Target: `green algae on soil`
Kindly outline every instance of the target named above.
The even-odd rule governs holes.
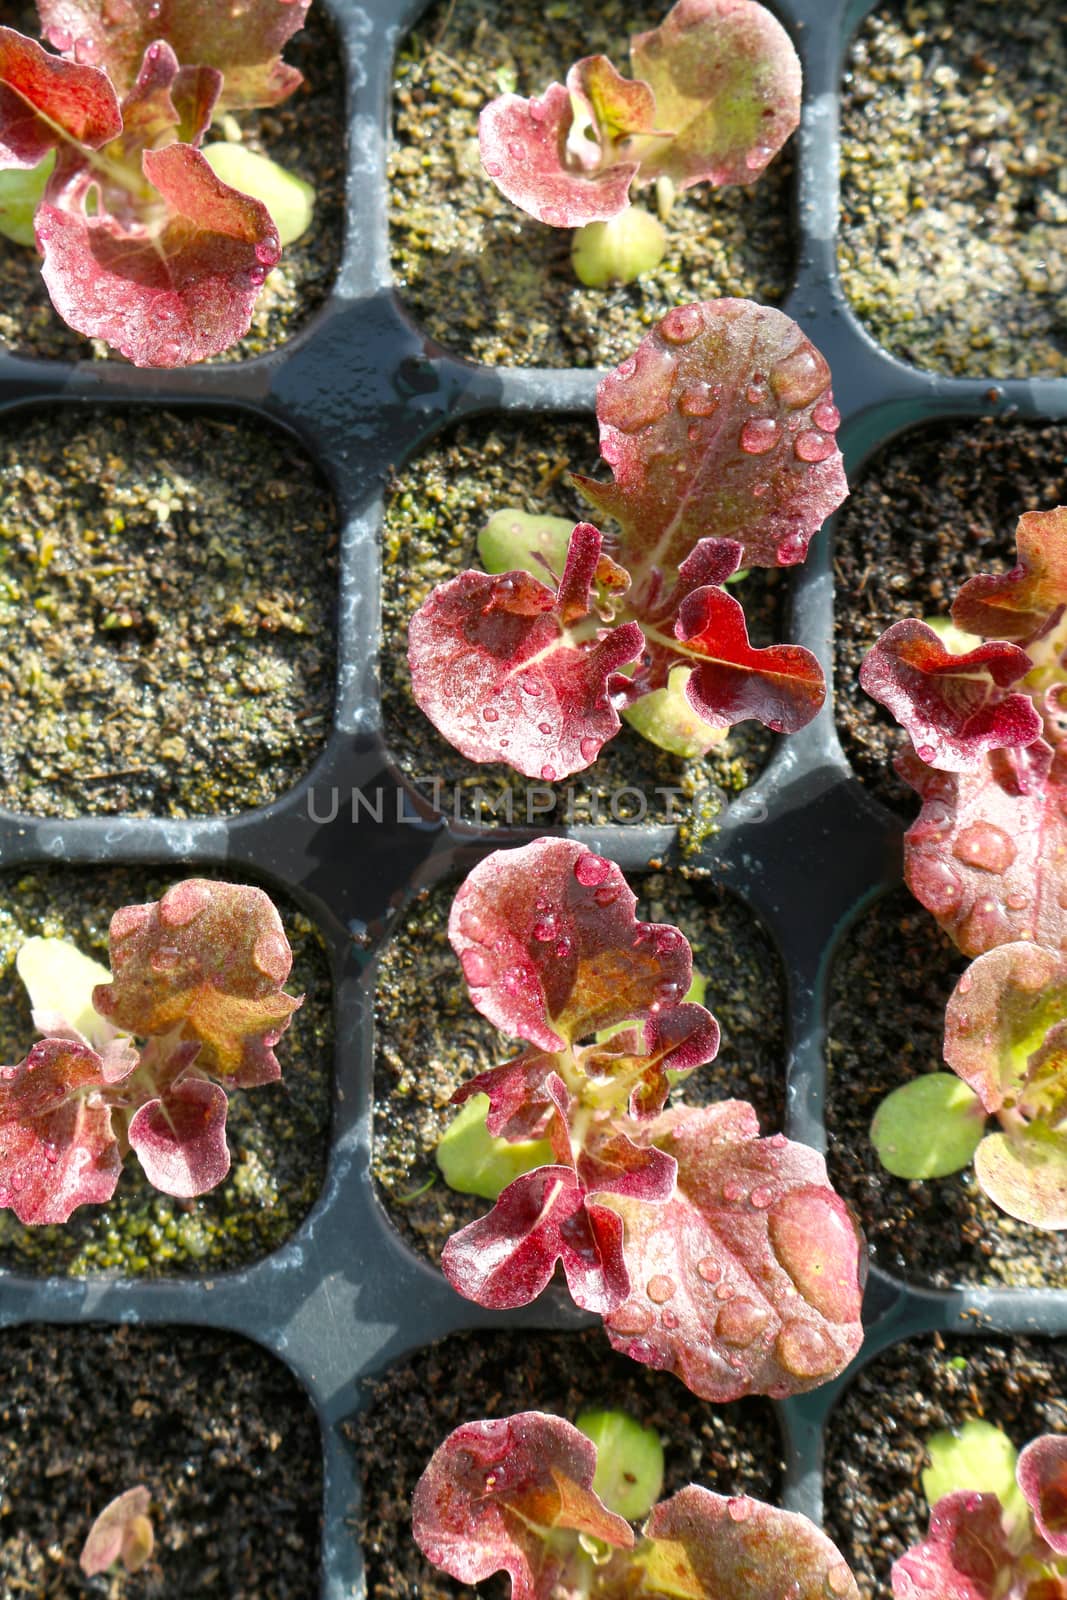
[[[322,306],[331,290],[340,263],[344,210],[344,72],[336,31],[322,0],[309,11],[306,27],[285,46],[285,60],[304,74],[305,82],[283,104],[239,116],[243,144],[311,184],[317,193],[312,224],[302,238],[284,249],[279,265],[269,274],[255,307],[249,333],[214,360],[237,361],[264,353],[284,343]],[[0,237],[0,344],[18,355],[65,361],[123,359],[102,340],[89,340],[68,327],[54,310],[40,274],[40,260],[36,251]],[[36,39],[40,34],[36,7],[0,0],[0,24],[12,26]]]
[[[1067,88],[1067,34],[1061,5],[1044,0],[1019,0],[1009,7],[990,0],[961,5],[949,0],[890,0],[868,15],[849,50],[842,93],[842,210],[839,260],[845,291],[864,324],[892,354],[919,367],[952,374],[997,377],[1067,375],[1067,121],[1062,114]]]
[[[333,1040],[332,989],[327,955],[315,927],[288,898],[269,885],[295,956],[287,991],[306,997],[276,1049],[283,1076],[279,1083],[230,1094],[227,1126],[232,1168],[220,1187],[192,1201],[161,1194],[148,1183],[134,1155],[127,1156],[113,1199],[105,1207],[81,1206],[64,1226],[25,1227],[8,1211],[0,1212],[0,1267],[23,1272],[75,1276],[100,1271],[149,1276],[196,1273],[206,1275],[259,1260],[290,1238],[318,1198],[325,1171],[330,1126]],[[50,867],[0,874],[0,1061],[22,1061],[36,1037],[25,991],[13,964],[20,945],[33,935],[63,937],[107,966],[110,915],[122,906],[155,900],[180,876],[147,869]],[[222,876],[198,867],[198,876]]]
[[[610,366],[624,358],[669,308],[678,303],[736,295],[778,305],[789,288],[794,254],[790,210],[792,163],[788,144],[757,184],[714,190],[705,183],[678,196],[667,225],[668,250],[657,271],[636,283],[606,290],[586,288],[576,280],[570,261],[571,230],[553,229],[526,216],[503,197],[480,169],[476,123],[482,107],[505,89],[524,95],[539,94],[581,57],[604,52],[626,72],[630,34],[657,26],[669,9],[668,0],[655,4],[602,0],[593,8],[571,0],[531,6],[524,0],[437,0],[399,49],[395,73],[393,137],[389,171],[392,263],[398,292],[421,327],[435,340],[465,357],[495,365]],[[637,202],[654,211],[653,190],[638,190]]]
[[[583,521],[588,509],[566,479],[569,471],[593,473],[597,463],[595,420],[497,419],[463,424],[441,437],[395,475],[387,503],[383,549],[381,693],[386,741],[401,770],[455,820],[537,826],[591,822],[678,823],[681,848],[693,853],[713,828],[724,804],[752,782],[769,758],[775,738],[757,722],[742,723],[701,761],[670,756],[624,725],[590,768],[555,786],[536,784],[502,764],[477,765],[464,758],[435,730],[413,700],[407,656],[407,630],[410,618],[434,586],[479,563],[476,538],[494,511],[509,507]],[[781,573],[755,569],[732,591],[744,605],[753,642],[761,647],[779,637]]]
[[[692,1396],[673,1375],[655,1371],[611,1350],[600,1328],[577,1333],[514,1331],[457,1334],[434,1344],[376,1378],[365,1381],[369,1405],[345,1427],[359,1451],[363,1485],[360,1533],[366,1563],[368,1600],[506,1600],[511,1586],[501,1573],[472,1589],[451,1579],[427,1563],[410,1534],[410,1501],[416,1483],[436,1447],[462,1422],[540,1409],[572,1421],[585,1409],[621,1409],[660,1435],[665,1453],[664,1499],[692,1481],[723,1494],[752,1496],[773,1503],[779,1498],[783,1468],[781,1439],[770,1402],[755,1397],[712,1407]]]
[[[299,1383],[283,1364],[250,1341],[202,1329],[29,1325],[0,1330],[4,1391],[0,1414],[0,1589],[6,1600],[72,1600],[85,1595],[109,1600],[317,1600],[319,1584],[322,1455],[317,1419]],[[156,1547],[148,1565],[134,1576],[118,1570],[89,1580],[78,1567],[78,1556],[93,1519],[114,1496],[140,1482],[149,1489]]]
[[[326,739],[334,695],[337,515],[332,496],[304,451],[283,434],[216,414],[52,407],[0,419],[0,806],[37,815],[226,815],[271,802],[304,776]]]
[[[459,964],[447,939],[448,915],[456,885],[450,882],[416,898],[381,955],[375,1004],[376,1045],[372,1169],[379,1198],[406,1243],[436,1262],[449,1235],[489,1209],[487,1201],[451,1190],[436,1170],[436,1145],[455,1113],[449,1098],[461,1083],[515,1053],[503,1035],[473,1008]],[[720,1022],[723,1042],[716,1060],[696,1070],[676,1092],[677,1099],[696,1106],[732,1097],[753,1102],[765,1133],[781,1129],[784,1115],[784,981],[777,956],[765,931],[740,900],[703,880],[687,884],[674,875],[655,872],[633,882],[642,919],[679,926],[693,947],[695,969],[707,979],[706,1004]]]

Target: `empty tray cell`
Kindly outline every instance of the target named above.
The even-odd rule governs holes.
[[[456,820],[544,827],[575,823],[680,823],[683,847],[697,848],[730,798],[752,782],[767,760],[775,739],[754,721],[741,724],[702,760],[684,760],[657,748],[624,724],[592,766],[559,783],[541,783],[500,764],[479,765],[467,760],[440,736],[414,702],[406,653],[409,619],[435,586],[470,568],[480,569],[477,538],[493,513],[508,508],[585,522],[591,511],[569,482],[569,473],[594,473],[598,463],[597,424],[592,414],[585,420],[496,419],[465,424],[443,435],[397,474],[387,505],[383,560],[383,639],[381,673],[385,737],[396,762],[437,807]],[[782,575],[779,570],[755,569],[729,590],[742,602],[753,642],[762,646],[781,638]]]
[[[851,1566],[865,1600],[888,1595],[891,1565],[905,1550],[928,1535],[929,1514],[919,1475],[929,1463],[926,1442],[939,1431],[956,1430],[968,1419],[982,1418],[1006,1434],[1018,1450],[1041,1433],[1067,1431],[1067,1341],[1020,1338],[1013,1341],[933,1334],[898,1345],[878,1356],[855,1377],[829,1418],[825,1478],[825,1526]]]
[[[64,1226],[23,1226],[9,1209],[0,1212],[0,1265],[27,1273],[81,1275],[103,1270],[150,1276],[215,1272],[259,1260],[289,1239],[317,1199],[325,1172],[330,1121],[333,1041],[332,988],[326,952],[317,930],[289,897],[263,884],[277,906],[295,959],[285,990],[306,997],[275,1049],[283,1077],[277,1082],[230,1093],[226,1127],[231,1169],[219,1186],[194,1200],[179,1199],[151,1187],[134,1154],[127,1155],[111,1202],[79,1207]],[[158,900],[170,884],[184,877],[222,877],[220,873],[200,867],[184,872],[118,868],[41,868],[0,876],[0,1062],[22,1062],[36,1038],[26,991],[14,965],[17,951],[27,938],[40,935],[65,939],[107,968],[109,919],[120,907]],[[249,881],[229,873],[228,881]]]
[[[284,59],[304,75],[304,81],[290,98],[276,106],[227,117],[209,130],[205,145],[236,137],[245,148],[268,158],[313,187],[315,195],[312,223],[300,239],[284,247],[278,265],[269,273],[255,305],[249,333],[217,358],[231,362],[257,355],[287,342],[325,301],[332,288],[340,262],[343,225],[345,128],[344,76],[337,34],[324,3],[313,5],[304,28],[284,47]],[[0,345],[18,355],[65,361],[99,359],[124,360],[102,340],[91,340],[70,329],[53,308],[40,271],[41,260],[35,249],[0,235],[0,281],[5,286],[0,309]],[[15,27],[34,40],[40,38],[40,24],[35,5],[0,4],[0,24]]]
[[[46,816],[231,814],[273,801],[304,775],[325,742],[334,693],[337,514],[332,497],[306,454],[287,437],[260,425],[189,412],[54,409],[0,420],[0,807]]]
[[[931,371],[996,377],[1067,374],[1067,194],[1061,177],[1067,162],[1067,128],[1061,110],[1067,87],[1067,39],[1058,7],[1043,0],[1022,0],[1008,10],[988,3],[962,8],[948,0],[898,0],[878,7],[863,24],[849,52],[842,94],[842,205],[840,267],[847,294],[867,327],[895,356]]]
[[[517,1053],[515,1045],[472,1007],[459,963],[447,938],[448,915],[458,882],[444,884],[416,899],[382,955],[377,987],[373,1170],[379,1197],[405,1241],[436,1262],[450,1233],[491,1209],[489,1201],[449,1189],[435,1165],[436,1145],[457,1112],[449,1103],[453,1091],[470,1078]],[[722,1042],[716,1060],[693,1071],[675,1097],[695,1106],[734,1097],[752,1101],[765,1134],[783,1128],[785,1082],[784,985],[778,957],[763,927],[741,900],[707,883],[686,883],[674,876],[658,872],[633,881],[640,919],[678,926],[692,945],[694,969],[707,983],[704,1002],[721,1024]]]
[[[918,813],[918,798],[892,768],[892,758],[907,740],[889,713],[864,694],[858,679],[865,654],[890,625],[904,618],[947,618],[961,584],[977,572],[1003,572],[1015,565],[1016,522],[1023,512],[1050,509],[1067,501],[1067,424],[1031,425],[989,419],[924,426],[897,437],[866,465],[839,517],[832,556],[835,573],[835,702],[837,725],[847,757],[870,791],[909,820]]]
[[[289,1370],[251,1341],[202,1329],[28,1325],[0,1332],[0,1353],[5,1373],[5,1400],[0,1423],[0,1588],[6,1596],[197,1595],[257,1600],[269,1594],[292,1600],[317,1600],[322,1486],[321,1443],[314,1410]],[[86,1579],[77,1559],[93,1520],[115,1496],[141,1483],[149,1490],[155,1544],[149,1563],[136,1578]]]
[[[399,295],[422,327],[446,348],[489,365],[610,366],[624,358],[668,308],[688,301],[737,295],[777,305],[789,289],[794,249],[791,220],[792,144],[787,145],[756,184],[716,190],[704,183],[679,195],[670,214],[667,254],[655,272],[625,287],[590,289],[578,282],[570,262],[571,230],[552,228],[528,216],[505,199],[482,170],[478,149],[478,114],[505,89],[523,96],[540,95],[582,57],[604,52],[621,72],[629,75],[629,35],[659,26],[670,7],[668,0],[631,6],[611,0],[592,8],[573,0],[561,5],[531,6],[520,0],[442,0],[427,9],[396,57],[389,211],[393,270]],[[637,204],[655,211],[654,188],[637,192]]]
[[[948,1071],[942,1060],[945,1005],[966,962],[924,909],[902,888],[882,898],[855,924],[838,949],[831,976],[829,1028],[828,1159],[831,1181],[857,1212],[879,1266],[900,1278],[945,1288],[958,1284],[1067,1287],[1067,1267],[1060,1234],[1038,1230],[999,1211],[979,1188],[971,1168],[945,1178],[911,1182],[894,1177],[882,1168],[870,1139],[870,1120],[886,1095],[923,1072]]]
[[[423,1558],[410,1533],[410,1499],[416,1483],[437,1446],[462,1422],[538,1409],[573,1421],[584,1409],[620,1409],[660,1434],[665,1454],[664,1498],[692,1481],[720,1493],[777,1501],[782,1475],[781,1443],[771,1404],[754,1398],[715,1407],[697,1400],[671,1375],[655,1372],[613,1352],[598,1328],[581,1333],[557,1334],[524,1331],[453,1335],[365,1383],[369,1405],[346,1428],[359,1450],[364,1496],[361,1521],[369,1600],[474,1600],[475,1594],[505,1600],[510,1588],[507,1578],[499,1574],[474,1591],[440,1573]]]

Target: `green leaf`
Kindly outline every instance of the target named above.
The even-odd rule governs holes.
[[[93,1006],[92,995],[96,985],[111,982],[111,973],[105,966],[85,955],[70,942],[53,937],[32,937],[21,946],[16,957],[16,969],[28,993],[34,1013],[49,1013],[58,1016],[84,1036],[95,1047],[101,1047],[115,1032]]]
[[[446,1182],[454,1190],[494,1200],[518,1176],[554,1161],[551,1144],[546,1140],[512,1142],[490,1135],[486,1128],[486,1118],[490,1105],[488,1094],[476,1094],[460,1109],[439,1142],[436,1153],[437,1164]]]
[[[1024,1526],[1028,1520],[1028,1508],[1016,1481],[1017,1451],[1009,1438],[1000,1430],[984,1420],[969,1417],[956,1432],[938,1432],[927,1441],[927,1448],[931,1465],[922,1472],[923,1491],[931,1508],[944,1496],[957,1491],[970,1491],[996,1494],[1014,1526]]]
[[[14,169],[0,171],[0,234],[21,245],[34,248],[36,243],[33,222],[34,215],[55,164],[56,152],[52,148],[36,166],[28,170]]]
[[[727,737],[730,728],[714,727],[699,716],[686,698],[684,687],[694,669],[679,665],[671,670],[667,687],[652,691],[621,712],[623,719],[648,741],[672,754],[688,759],[701,757]]]
[[[612,1410],[587,1410],[576,1419],[576,1427],[597,1446],[598,1458],[593,1483],[594,1491],[608,1508],[630,1521],[637,1521],[648,1515],[662,1492],[664,1472],[663,1447],[655,1431],[644,1427],[626,1413]]]
[[[231,187],[262,202],[271,214],[283,246],[291,244],[301,237],[310,225],[315,201],[315,192],[312,186],[276,163],[238,143],[220,142],[205,146],[201,152],[219,179]]]
[[[922,1179],[949,1175],[969,1165],[983,1136],[986,1114],[974,1092],[951,1073],[933,1073],[922,1075],[892,1092],[881,1104],[871,1124],[871,1138],[883,1167],[895,1176],[908,1179]]]
[[[573,519],[526,513],[509,507],[494,513],[478,536],[478,554],[483,568],[489,575],[522,570],[545,582],[547,576],[546,565],[558,579],[564,568],[568,546],[575,524]]]
[[[609,221],[591,222],[576,230],[573,237],[571,257],[575,274],[585,286],[599,288],[614,284],[625,284],[655,270],[665,254],[667,239],[662,223],[650,213],[638,207],[631,207]]]

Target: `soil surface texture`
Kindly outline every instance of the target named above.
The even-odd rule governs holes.
[[[866,466],[840,516],[834,544],[835,600],[835,710],[846,755],[870,792],[909,819],[918,812],[918,799],[891,768],[892,757],[907,741],[892,717],[859,688],[859,669],[868,650],[891,624],[906,617],[947,617],[960,586],[976,572],[1001,572],[1015,565],[1015,527],[1022,512],[1048,509],[1067,502],[1067,424],[1039,425],[989,419],[969,423],[933,424],[894,439]]]
[[[385,737],[400,768],[442,809],[458,820],[548,827],[577,822],[678,822],[683,850],[697,849],[730,797],[751,783],[765,764],[775,742],[769,731],[754,721],[741,724],[702,760],[686,761],[662,751],[624,725],[590,768],[553,787],[530,780],[501,764],[476,765],[462,756],[436,731],[412,699],[406,632],[411,616],[435,586],[470,568],[480,569],[476,539],[494,511],[510,508],[586,521],[588,508],[568,481],[568,473],[594,473],[598,460],[596,420],[498,420],[467,423],[444,435],[396,475],[387,504],[383,559],[383,640],[381,675]],[[780,637],[781,573],[757,568],[730,590],[744,605],[752,641],[762,647]]]
[[[315,1415],[297,1382],[282,1364],[248,1341],[197,1329],[28,1325],[0,1332],[0,1356],[5,1376],[0,1415],[0,1587],[6,1600],[70,1600],[79,1595],[132,1600],[315,1600],[319,1592],[321,1445]],[[77,1560],[93,1519],[113,1497],[139,1483],[149,1490],[156,1548],[147,1566],[134,1576],[119,1572],[86,1579]]]
[[[923,368],[955,374],[998,377],[1067,374],[1067,125],[1061,110],[1067,91],[1067,37],[1061,8],[1044,0],[1019,0],[1008,9],[992,0],[962,6],[950,0],[890,0],[867,17],[849,52],[843,89],[841,269],[847,294],[870,331],[896,356]]]
[[[459,1084],[516,1053],[504,1036],[472,1007],[459,963],[447,940],[447,920],[456,884],[446,884],[417,900],[382,955],[377,992],[373,1170],[380,1198],[403,1239],[436,1262],[450,1233],[491,1209],[489,1201],[450,1190],[436,1169],[435,1152],[439,1139],[457,1112],[448,1103]],[[752,1101],[765,1134],[781,1130],[784,1112],[784,986],[778,959],[768,937],[741,901],[707,883],[688,885],[659,873],[634,882],[641,919],[679,926],[694,948],[694,969],[707,979],[705,1002],[721,1024],[722,1043],[716,1060],[694,1071],[673,1097],[694,1105],[735,1097]]]
[[[556,1334],[529,1331],[454,1335],[367,1383],[369,1408],[351,1422],[350,1432],[360,1451],[364,1491],[361,1531],[367,1568],[367,1600],[506,1600],[511,1586],[500,1574],[471,1590],[434,1569],[421,1555],[410,1533],[410,1501],[414,1486],[437,1446],[462,1422],[540,1409],[572,1421],[585,1409],[621,1409],[660,1434],[665,1450],[664,1498],[692,1481],[720,1493],[776,1501],[782,1473],[781,1444],[771,1404],[756,1398],[713,1407],[696,1399],[672,1375],[657,1373],[613,1352],[599,1328],[580,1333]]]
[[[1006,1433],[1018,1450],[1041,1432],[1067,1432],[1067,1341],[1020,1338],[1011,1343],[977,1337],[944,1338],[936,1334],[896,1346],[872,1361],[853,1382],[830,1417],[825,1488],[826,1527],[852,1568],[865,1600],[888,1596],[891,1562],[927,1534],[929,1517],[919,1475],[928,1462],[925,1442],[938,1430],[957,1429],[968,1418],[982,1417]]]
[[[324,4],[312,5],[307,24],[284,48],[285,60],[304,74],[305,81],[290,99],[275,107],[247,113],[237,118],[244,144],[311,184],[317,193],[313,221],[303,238],[284,248],[279,264],[268,276],[255,307],[249,333],[214,360],[236,362],[282,345],[324,303],[333,285],[341,255],[344,189],[344,72],[336,33]],[[0,307],[0,343],[19,355],[66,361],[104,359],[125,363],[103,340],[90,340],[70,329],[54,310],[40,274],[40,258],[34,250],[0,237],[0,280],[4,287]],[[0,0],[0,23],[39,39],[39,21],[35,6]],[[216,142],[223,135],[215,127],[204,142]]]
[[[392,258],[397,289],[415,320],[434,340],[460,354],[493,365],[612,366],[629,354],[652,325],[674,304],[733,295],[778,304],[789,288],[794,252],[791,222],[792,159],[789,143],[755,185],[714,190],[704,183],[678,196],[667,224],[668,252],[655,272],[633,284],[606,289],[587,289],[576,279],[570,262],[571,230],[551,228],[525,215],[502,196],[481,169],[476,135],[480,110],[503,91],[538,96],[582,57],[603,52],[628,75],[630,35],[659,25],[669,5],[605,0],[593,7],[571,0],[531,7],[525,0],[438,0],[399,49],[395,76],[393,146],[389,169]],[[637,204],[655,211],[654,189],[638,190]]]
[[[0,421],[0,806],[37,815],[226,815],[272,801],[306,773],[326,738],[334,695],[337,513],[331,496],[304,451],[278,433],[216,416],[155,410],[51,409]]]
[[[221,1186],[192,1201],[161,1194],[148,1183],[134,1154],[128,1154],[112,1200],[105,1206],[81,1206],[66,1225],[24,1227],[8,1209],[0,1213],[0,1266],[25,1273],[80,1275],[103,1270],[149,1276],[213,1272],[261,1259],[291,1236],[318,1198],[325,1170],[330,1125],[333,1039],[332,991],[327,954],[314,927],[292,902],[269,885],[295,956],[287,990],[306,997],[276,1049],[283,1076],[277,1083],[231,1094],[226,1126],[233,1165]],[[124,905],[156,901],[181,872],[167,878],[149,870],[114,868],[37,868],[0,877],[0,1062],[21,1062],[36,1038],[26,993],[13,961],[24,939],[37,935],[65,938],[107,967],[108,929],[112,913]],[[213,876],[208,870],[184,875]]]

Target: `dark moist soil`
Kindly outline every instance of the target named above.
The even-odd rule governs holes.
[[[266,885],[278,906],[295,957],[287,991],[307,996],[276,1049],[283,1076],[279,1083],[230,1094],[227,1126],[232,1170],[218,1189],[189,1202],[159,1193],[146,1181],[135,1155],[128,1155],[111,1203],[79,1208],[65,1226],[23,1227],[9,1210],[0,1212],[0,1266],[28,1273],[79,1275],[103,1270],[149,1276],[211,1272],[260,1260],[291,1236],[317,1199],[325,1170],[330,1126],[333,1034],[332,989],[326,953],[316,929],[288,898]],[[36,935],[64,937],[107,967],[109,918],[120,906],[156,900],[181,873],[165,876],[148,870],[50,868],[0,876],[0,1061],[13,1064],[23,1059],[35,1039],[28,1001],[13,960],[24,939]],[[199,868],[197,876],[222,876]]]
[[[892,1176],[881,1167],[869,1135],[870,1121],[885,1095],[920,1073],[944,1069],[942,1054],[945,1005],[967,961],[904,888],[885,896],[855,925],[841,945],[832,971],[829,1026],[828,1163],[832,1183],[859,1214],[876,1262],[892,1274],[912,1282],[947,1288],[961,1283],[1021,1287],[1067,1287],[1067,1259],[1061,1234],[1039,1231],[1002,1213],[981,1191],[970,1168],[947,1178],[910,1182]]]
[[[373,1171],[379,1195],[390,1218],[409,1245],[436,1262],[449,1235],[491,1208],[486,1200],[452,1191],[437,1172],[436,1144],[456,1113],[448,1101],[461,1082],[518,1052],[470,1003],[462,972],[447,940],[448,915],[457,884],[446,884],[418,898],[382,955],[376,998]],[[781,1129],[784,1115],[784,988],[780,964],[768,937],[741,901],[708,883],[688,884],[653,873],[634,884],[640,918],[679,926],[693,946],[694,968],[708,980],[705,1002],[721,1024],[722,1043],[717,1060],[695,1071],[674,1097],[694,1106],[733,1097],[752,1101],[766,1134]]]
[[[395,476],[388,502],[384,539],[382,687],[383,715],[388,744],[401,769],[445,812],[462,820],[547,826],[580,822],[679,822],[682,849],[696,851],[729,798],[750,784],[769,758],[774,736],[756,722],[743,723],[703,760],[685,761],[656,748],[625,725],[591,768],[554,787],[536,783],[500,764],[477,765],[465,759],[439,735],[413,701],[407,657],[409,619],[434,586],[469,568],[480,568],[476,539],[493,512],[511,507],[584,521],[589,509],[569,483],[569,472],[594,473],[598,462],[596,422],[591,418],[553,423],[546,419],[478,421],[451,430]],[[730,590],[744,603],[751,636],[761,647],[779,637],[781,574],[757,569]]]
[[[202,1330],[40,1326],[29,1325],[0,1332],[0,1359],[5,1375],[0,1414],[0,1587],[6,1600],[63,1600],[92,1595],[115,1600],[314,1600],[319,1591],[322,1475],[319,1430],[307,1397],[284,1366],[251,1342]],[[150,1491],[156,1550],[141,1573],[84,1577],[77,1560],[93,1519],[113,1497],[141,1482]]]
[[[0,806],[47,816],[228,814],[270,802],[306,773],[327,736],[334,689],[337,513],[329,491],[304,451],[279,433],[213,416],[154,411],[53,408],[0,421]]]
[[[745,1494],[773,1503],[778,1496],[782,1470],[781,1443],[771,1405],[756,1398],[713,1407],[697,1400],[672,1376],[647,1369],[612,1351],[599,1328],[576,1334],[511,1332],[454,1335],[366,1384],[370,1394],[369,1409],[353,1420],[348,1429],[360,1452],[364,1499],[360,1530],[366,1562],[368,1600],[506,1600],[511,1586],[504,1575],[495,1576],[474,1591],[441,1574],[421,1557],[410,1532],[410,1500],[416,1483],[437,1446],[462,1422],[540,1409],[572,1421],[587,1408],[621,1409],[660,1434],[665,1450],[664,1498],[693,1481],[720,1493]]]
[[[930,425],[895,439],[868,464],[840,515],[834,544],[835,602],[835,705],[838,728],[849,760],[867,788],[886,804],[909,818],[917,812],[917,797],[893,772],[891,759],[906,741],[890,714],[864,694],[857,679],[864,656],[885,629],[905,617],[947,616],[961,583],[978,571],[1004,571],[1015,565],[1015,529],[1020,514],[1067,503],[1067,424],[1036,426],[989,419],[968,424]]]
[[[968,1418],[982,1417],[1005,1432],[1019,1450],[1038,1434],[1067,1432],[1067,1341],[1018,1338],[1010,1343],[970,1337],[943,1338],[937,1334],[894,1347],[867,1366],[848,1388],[829,1421],[825,1502],[826,1529],[850,1564],[865,1600],[888,1595],[891,1563],[927,1534],[929,1517],[919,1475],[928,1462],[925,1443],[937,1430],[956,1429]]]
[[[897,0],[877,8],[860,29],[849,56],[843,89],[841,271],[850,300],[871,331],[893,354],[918,366],[948,373],[998,377],[1067,374],[1067,126],[1061,110],[1067,91],[1067,36],[1061,8],[1044,0],[1022,0],[1008,8],[992,0],[962,6],[949,0]]]
[[[290,99],[276,107],[238,116],[243,143],[311,184],[317,193],[312,225],[300,240],[284,248],[280,264],[269,274],[256,304],[249,334],[215,359],[233,362],[271,350],[288,340],[328,298],[340,263],[343,222],[345,138],[344,75],[337,35],[324,4],[313,5],[305,28],[284,47],[285,60],[304,74],[305,81]],[[53,309],[40,274],[38,252],[0,237],[0,344],[20,355],[67,361],[93,359],[124,360],[103,341],[87,339],[69,329]],[[0,22],[17,28],[36,39],[40,31],[36,7],[0,0]],[[215,142],[223,136],[215,127],[204,142]]]
[[[512,206],[483,173],[478,155],[477,124],[481,109],[505,89],[526,96],[540,94],[582,56],[604,52],[622,72],[629,72],[629,35],[659,25],[669,6],[604,0],[594,7],[571,0],[532,6],[525,0],[443,0],[429,8],[399,50],[395,79],[393,149],[390,164],[390,215],[393,269],[399,292],[418,323],[437,341],[463,355],[492,365],[613,366],[630,353],[647,331],[673,304],[736,295],[777,305],[788,291],[794,254],[791,219],[792,161],[788,144],[756,185],[715,190],[704,184],[679,195],[668,223],[668,252],[654,274],[626,287],[587,289],[578,282],[570,263],[571,231],[548,228]],[[638,205],[655,210],[653,188],[638,193]]]

